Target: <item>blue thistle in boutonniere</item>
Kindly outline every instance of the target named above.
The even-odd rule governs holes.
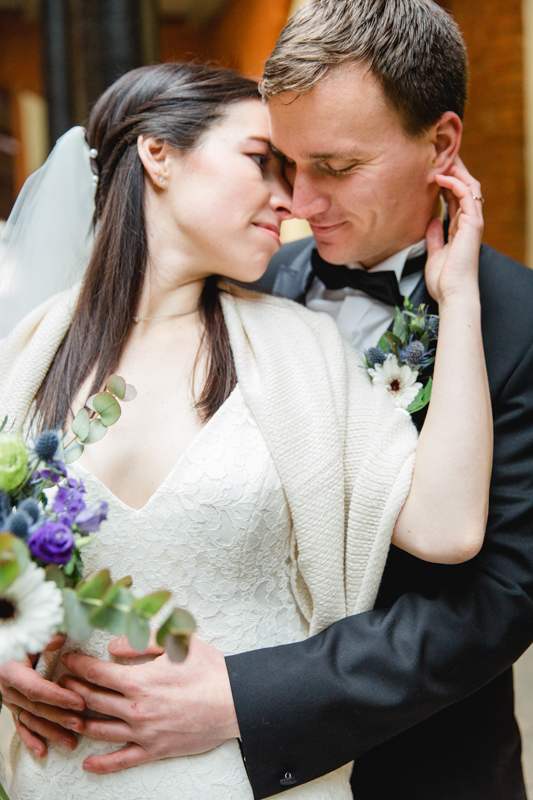
[[[435,344],[438,334],[438,316],[428,314],[426,305],[421,304],[415,311],[412,303],[406,297],[403,309],[396,307],[392,330],[386,332],[381,338],[377,346],[365,351],[367,371],[375,386],[387,392],[396,406],[413,413],[422,409],[429,403],[432,385],[432,377],[421,374],[435,361]]]

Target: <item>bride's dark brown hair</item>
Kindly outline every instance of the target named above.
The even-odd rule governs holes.
[[[232,71],[185,63],[167,63],[132,70],[115,82],[96,102],[87,125],[89,147],[98,152],[95,162],[99,178],[94,219],[97,235],[72,322],[59,348],[36,398],[36,409],[39,427],[57,427],[68,417],[71,402],[91,371],[96,370],[91,393],[97,391],[116,368],[131,330],[145,280],[148,254],[144,207],[144,170],[137,151],[137,138],[142,135],[157,138],[185,154],[197,146],[203,134],[222,118],[228,105],[259,96],[256,83]],[[223,403],[235,386],[236,376],[228,335],[219,300],[216,275],[205,281],[200,308],[204,326],[203,344],[208,355],[207,379],[196,404],[201,419],[206,422]]]

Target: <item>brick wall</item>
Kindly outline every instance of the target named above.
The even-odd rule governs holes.
[[[441,4],[451,12],[459,24],[468,47],[471,74],[469,103],[466,111],[464,143],[461,154],[470,170],[481,182],[485,199],[485,241],[518,260],[525,261],[525,201],[526,189],[522,4],[521,0],[449,0]]]

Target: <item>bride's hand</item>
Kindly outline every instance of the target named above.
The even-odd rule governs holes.
[[[476,198],[481,198],[481,186],[472,176],[458,157],[448,175],[436,175],[436,181],[443,189],[448,206],[450,221],[447,244],[444,240],[442,224],[438,219],[433,219],[427,229],[426,236],[428,256],[425,272],[426,285],[430,294],[440,305],[452,297],[468,295],[472,293],[478,296],[478,275],[479,253],[483,229],[482,201]]]
[[[23,662],[10,661],[0,666],[0,690],[4,705],[12,712],[15,727],[25,745],[36,756],[42,758],[47,755],[47,741],[73,751],[77,745],[76,737],[71,731],[81,732],[83,728],[83,719],[74,711],[83,712],[84,704],[80,697],[59,687],[54,683],[43,678],[33,668],[36,657],[27,656]],[[53,652],[64,645],[64,637],[58,634],[52,640],[45,650]]]
[[[114,717],[114,719],[86,718],[83,733],[91,738],[121,744],[121,749],[108,755],[88,757],[83,763],[84,770],[100,774],[115,772],[149,761],[205,752],[232,738],[240,736],[224,657],[214,648],[193,636],[187,658],[183,663],[173,663],[153,641],[146,652],[158,656],[146,663],[125,666],[71,653],[62,656],[63,663],[73,675],[62,677],[59,682],[62,687],[80,694],[84,699],[87,709]],[[139,656],[124,640],[116,640],[109,645],[109,652],[116,657],[125,658]]]

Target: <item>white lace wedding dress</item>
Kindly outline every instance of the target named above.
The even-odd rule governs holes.
[[[109,517],[93,544],[83,552],[87,571],[108,567],[115,578],[129,574],[144,593],[162,588],[172,589],[175,601],[196,616],[198,636],[227,655],[254,648],[297,641],[307,637],[308,627],[295,602],[289,580],[289,538],[291,521],[283,490],[268,448],[237,386],[229,398],[202,430],[143,509],[135,511],[118,500],[88,472],[78,467],[90,498],[109,501]],[[118,746],[80,738],[76,752],[51,746],[46,760],[37,759],[19,743],[14,752],[14,775],[10,790],[11,800],[173,800],[253,800],[237,740],[233,740],[203,755],[154,762],[106,776],[85,773],[80,766],[89,754],[113,752]],[[352,800],[349,785],[350,765],[312,782],[286,791],[283,796],[291,800]],[[108,660],[107,643],[112,637],[96,631],[84,644],[68,648]],[[62,671],[58,664],[50,670],[56,680]]]

